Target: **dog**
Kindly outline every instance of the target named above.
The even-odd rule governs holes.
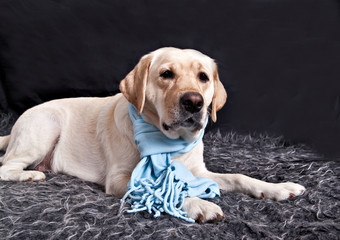
[[[42,171],[68,174],[89,181],[104,185],[106,193],[120,197],[124,195],[132,172],[141,158],[134,141],[133,127],[128,112],[128,102],[135,106],[139,115],[143,112],[144,120],[155,126],[170,139],[181,138],[189,142],[195,141],[203,130],[206,119],[209,115],[214,123],[217,119],[216,112],[224,106],[227,98],[227,93],[219,78],[217,66],[214,60],[198,51],[189,49],[180,49],[168,47],[156,50],[142,57],[136,66],[120,83],[121,93],[105,98],[75,98],[55,100],[33,107],[22,114],[13,127],[10,136],[0,137],[0,149],[6,150],[0,169],[0,179],[7,181],[45,181],[45,175]],[[302,186],[291,182],[281,183],[269,183],[238,174],[226,174],[214,173],[206,169],[203,159],[203,143],[201,142],[189,152],[175,159],[183,164],[196,176],[207,177],[218,183],[221,190],[244,193],[259,198],[282,200],[301,195],[306,189]],[[219,206],[209,201],[194,197],[184,199],[183,210],[187,212],[189,217],[200,222],[208,222],[217,221],[224,218],[223,212]]]

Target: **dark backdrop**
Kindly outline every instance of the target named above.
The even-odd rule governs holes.
[[[232,130],[243,133],[256,131],[277,135],[284,135],[290,141],[307,143],[322,152],[333,157],[340,154],[340,2],[335,0],[279,0],[275,1],[255,0],[230,0],[226,1],[198,0],[167,1],[161,0],[133,1],[119,0],[0,0],[0,103],[1,111],[19,114],[28,108],[45,101],[56,98],[80,96],[107,96],[118,92],[119,81],[132,69],[142,55],[163,46],[173,46],[183,48],[194,48],[216,59],[219,65],[220,77],[228,92],[228,102],[218,115],[218,123],[209,127],[217,127],[226,131]]]

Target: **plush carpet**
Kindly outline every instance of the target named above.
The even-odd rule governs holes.
[[[221,206],[226,216],[225,220],[214,224],[191,224],[176,218],[165,215],[155,219],[146,212],[131,214],[126,213],[120,207],[119,199],[105,194],[101,186],[72,177],[60,174],[47,174],[46,182],[26,182],[22,183],[0,181],[0,239],[162,239],[166,238],[173,239],[339,239],[340,233],[340,164],[323,158],[304,145],[290,145],[281,138],[275,138],[264,135],[239,135],[235,133],[223,133],[216,131],[207,133],[204,139],[206,164],[209,169],[218,172],[240,173],[263,180],[274,182],[294,181],[303,185],[307,188],[307,192],[302,196],[279,202],[268,200],[259,200],[242,194],[222,192],[221,197],[212,201]],[[8,133],[14,119],[1,114],[0,129],[0,136]]]

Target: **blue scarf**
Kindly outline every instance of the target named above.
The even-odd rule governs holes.
[[[194,220],[187,217],[187,213],[182,210],[185,197],[213,198],[220,195],[218,184],[208,178],[196,177],[180,162],[170,160],[192,150],[203,138],[204,131],[202,131],[199,139],[191,143],[189,143],[181,139],[170,139],[163,134],[159,129],[143,120],[143,115],[137,116],[137,112],[133,105],[129,104],[129,112],[133,125],[135,142],[141,154],[141,160],[137,165],[132,173],[131,178],[127,186],[128,190],[121,200],[122,204],[128,197],[132,209],[127,212],[137,212],[147,210],[150,214],[154,211],[154,217],[158,217],[163,212],[190,222],[194,222]]]

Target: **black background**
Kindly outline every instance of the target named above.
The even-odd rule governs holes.
[[[278,0],[274,1],[258,0],[234,0],[222,1],[204,0],[159,1],[93,0],[0,0],[0,106],[2,112],[14,112],[19,114],[28,108],[51,99],[80,96],[105,96],[117,93],[119,81],[133,68],[141,56],[160,47],[171,46],[182,48],[194,48],[212,57],[218,62],[220,77],[228,92],[228,100],[226,105],[218,114],[218,122],[208,126],[228,131],[232,130],[243,133],[256,132],[283,135],[290,141],[306,143],[330,157],[340,156],[340,2],[335,0]]]

